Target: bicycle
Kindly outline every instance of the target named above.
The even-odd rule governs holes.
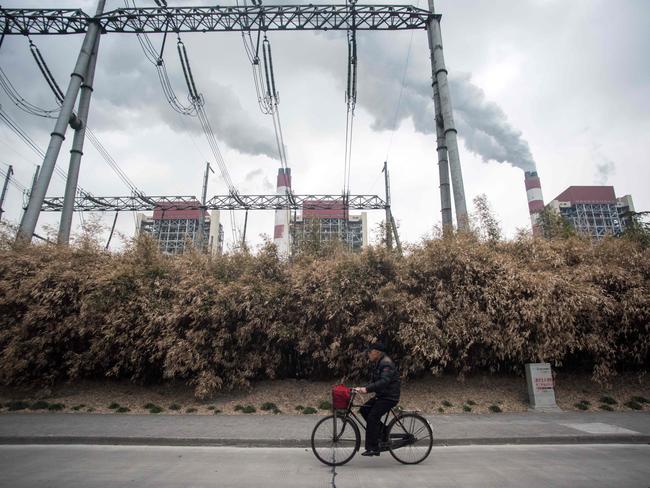
[[[354,399],[357,393],[353,389],[346,409],[334,410],[333,414],[329,415],[318,422],[312,431],[311,440],[312,451],[318,460],[329,466],[340,466],[349,462],[360,448],[361,440],[360,427],[365,430],[364,422],[354,413],[352,409],[361,405],[354,405]],[[425,460],[430,453],[433,445],[433,431],[428,421],[415,411],[403,411],[393,408],[383,417],[383,426],[382,437],[379,444],[380,452],[388,451],[394,459],[403,464],[418,464]],[[390,415],[393,417],[389,424],[386,423]]]

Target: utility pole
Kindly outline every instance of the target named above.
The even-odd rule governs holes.
[[[29,197],[33,192],[37,182],[40,171],[40,165],[37,165],[34,174],[31,187],[29,191],[24,191],[23,194],[23,209],[27,204],[29,200]]]
[[[69,83],[60,112],[53,130],[38,179],[30,197],[27,208],[22,218],[16,240],[30,241],[35,231],[40,212],[55,166],[67,128],[73,114],[74,107],[81,85],[87,72],[92,52],[101,29],[99,22],[95,20],[90,22]],[[101,15],[104,9],[105,0],[98,0],[96,16]]]
[[[391,228],[392,224],[391,220],[390,199],[390,185],[387,164],[385,160],[382,172],[384,173],[385,177],[385,183],[386,205],[385,211],[386,215],[385,222],[385,237],[387,249],[392,249],[392,233]]]
[[[400,255],[402,255],[402,248],[400,240],[398,234],[396,225],[391,211],[390,216],[391,226],[393,230],[397,248]]]
[[[448,158],[458,229],[463,230],[468,229],[468,216],[458,147],[457,134],[453,117],[452,107],[447,75],[444,59],[440,22],[439,17],[434,17],[429,23],[427,29],[429,44],[431,52],[432,77],[434,92],[434,102],[436,106],[436,112],[440,114],[442,120]],[[435,15],[434,0],[428,0],[429,11]],[[436,86],[438,95],[436,100]]]
[[[197,233],[197,240],[196,244],[202,253],[205,251],[204,240],[204,231],[205,219],[207,196],[207,189],[209,174],[210,170],[213,174],[215,172],[211,167],[209,162],[206,162],[206,169],[204,174],[204,178],[202,192],[201,206],[199,218],[199,227]]]
[[[113,234],[115,229],[116,223],[119,213],[120,212],[116,212],[112,226],[107,242],[105,246],[105,250],[108,250]]]
[[[2,192],[0,196],[0,220],[1,220],[3,212],[3,208],[7,190],[10,180],[10,179],[13,174],[13,169],[12,165],[9,165],[3,187]]]
[[[442,114],[440,108],[440,99],[438,89],[438,85],[434,79],[433,86],[434,94],[435,116],[434,122],[436,127],[438,163],[439,171],[441,207],[441,213],[443,229],[443,234],[453,229],[453,220],[449,176],[449,171],[448,156]]]
[[[248,208],[245,212],[245,216],[241,246],[242,250],[246,251],[246,234],[247,230],[248,212]],[[287,211],[290,212],[289,208]]]
[[[68,245],[70,237],[73,215],[74,202],[76,193],[81,160],[87,125],[90,102],[93,90],[93,83],[98,50],[101,36],[98,33],[93,47],[79,98],[78,115],[79,127],[75,130],[72,148],[70,151],[70,158],[68,174],[66,182],[64,204],[59,227],[58,238],[58,244]]]

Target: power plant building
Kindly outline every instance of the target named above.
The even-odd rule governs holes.
[[[291,233],[294,249],[299,249],[307,242],[321,243],[326,242],[339,241],[351,250],[356,251],[368,245],[367,213],[363,212],[359,215],[350,215],[342,200],[313,201],[305,200],[303,204],[302,213],[294,217],[291,222]]]
[[[634,207],[631,195],[626,195],[617,199],[613,186],[571,186],[564,191],[548,204],[547,208],[551,209],[563,217],[577,232],[599,240],[607,235],[617,235],[624,231],[634,211]]]
[[[136,234],[144,233],[150,235],[158,242],[160,251],[166,254],[182,254],[190,243],[198,247],[199,239],[203,239],[206,250],[213,255],[222,253],[223,247],[223,227],[220,222],[220,215],[218,210],[208,211],[204,209],[194,208],[187,209],[188,202],[169,202],[155,208],[152,217],[141,213],[137,213]],[[200,202],[191,202],[192,206],[200,206]],[[202,223],[203,233],[198,233]]]

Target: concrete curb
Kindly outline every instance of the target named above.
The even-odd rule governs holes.
[[[80,436],[5,436],[0,438],[0,445],[102,445],[125,446],[207,446],[234,447],[253,447],[268,448],[273,447],[296,448],[311,448],[310,439],[227,439],[205,438],[168,438],[146,437],[102,437]],[[444,439],[434,439],[434,446],[506,445],[544,445],[589,444],[650,444],[650,435],[593,435],[589,436],[559,436],[525,437],[466,438]]]

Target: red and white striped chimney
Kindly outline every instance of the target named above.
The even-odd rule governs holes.
[[[533,235],[537,236],[541,234],[541,229],[539,223],[539,214],[544,210],[544,204],[540,180],[536,171],[525,171],[525,184],[527,195],[528,204],[532,227]]]
[[[290,209],[277,209],[275,213],[274,242],[277,247],[279,255],[284,256],[288,256],[290,249],[289,221],[290,215]],[[277,195],[285,195],[291,192],[291,172],[290,168],[284,169],[279,167],[277,179]]]

